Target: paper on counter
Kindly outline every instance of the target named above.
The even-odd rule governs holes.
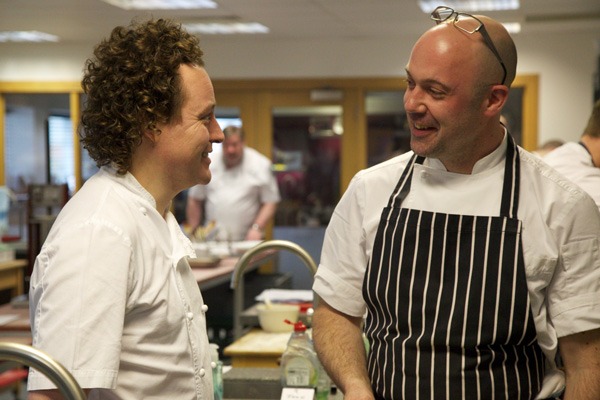
[[[230,345],[225,348],[224,354],[229,355],[254,354],[281,354],[285,351],[288,342],[290,338],[291,332],[276,333],[266,332],[258,329],[250,332],[240,338]]]
[[[208,255],[216,256],[222,258],[231,256],[231,251],[230,247],[227,242],[192,242],[192,245],[198,257]]]
[[[266,289],[255,298],[256,301],[264,302],[266,297],[272,302],[297,302],[301,303],[306,302],[313,302],[313,290],[303,290],[281,289]]]
[[[0,315],[0,326],[3,325],[7,324],[16,320],[19,319],[19,315],[15,314],[8,314],[6,315]]]

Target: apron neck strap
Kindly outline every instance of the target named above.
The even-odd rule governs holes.
[[[422,164],[425,158],[414,153],[404,170],[393,192],[388,201],[388,207],[395,208],[400,208],[401,204],[408,194],[410,190],[412,178],[413,167],[415,163]]]
[[[504,217],[515,218],[517,217],[519,197],[520,181],[520,161],[518,148],[511,135],[507,133],[508,144],[507,142],[505,169],[500,215]]]

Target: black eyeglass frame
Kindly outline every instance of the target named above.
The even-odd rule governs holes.
[[[501,85],[505,84],[507,73],[507,69],[497,49],[487,31],[483,22],[473,15],[466,13],[460,13],[449,7],[445,6],[439,6],[430,14],[430,18],[438,24],[448,21],[454,16],[453,25],[460,30],[469,34],[472,34],[476,32],[480,32],[486,45],[492,52],[499,62],[503,70],[503,77]],[[479,23],[478,27],[472,30],[469,30],[456,24],[460,16],[470,17]],[[449,13],[447,17],[443,18],[440,17],[441,10]]]

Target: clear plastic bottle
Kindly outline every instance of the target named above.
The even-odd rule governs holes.
[[[219,356],[218,352],[219,346],[216,344],[210,343],[211,357],[211,362],[213,382],[214,392],[214,400],[223,400],[223,382],[222,371],[223,363],[219,360]]]
[[[319,372],[317,385],[316,392],[316,400],[328,400],[329,396],[331,392],[332,381],[325,370],[322,364],[319,361]]]
[[[311,340],[306,331],[306,327],[302,321],[300,321],[294,324],[294,330],[289,339],[286,349],[283,354],[281,360],[281,383],[283,387],[305,387],[316,388],[318,381],[320,363],[319,362]]]

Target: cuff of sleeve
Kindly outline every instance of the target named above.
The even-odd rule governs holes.
[[[117,380],[117,371],[108,370],[104,371],[86,371],[80,370],[78,371],[70,371],[77,382],[82,389],[89,388],[99,388],[112,389],[116,388]],[[27,385],[28,385],[28,391],[39,390],[50,390],[58,387],[46,376],[40,372],[34,369],[30,369]]]
[[[596,293],[589,293],[584,295],[578,296],[563,302],[556,306],[557,312],[552,318],[556,331],[558,337],[562,337],[578,333],[600,328],[600,296]]]
[[[367,309],[363,299],[362,292],[362,288],[357,289],[341,279],[334,273],[326,269],[320,265],[314,278],[313,290],[332,307],[337,310],[348,315],[356,317],[362,317]]]

